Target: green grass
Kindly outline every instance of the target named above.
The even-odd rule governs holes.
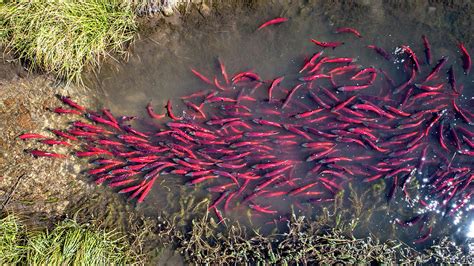
[[[113,54],[126,55],[125,45],[131,41],[137,28],[135,15],[130,4],[123,0],[88,0],[76,1],[68,0],[66,1],[18,1],[0,5],[0,27],[0,44],[4,43],[15,55],[27,63],[32,70],[39,69],[52,73],[68,81],[81,81],[81,74],[85,67],[97,68],[102,57]]]
[[[0,265],[11,264],[15,264],[21,261],[23,257],[24,252],[24,248],[21,243],[22,243],[22,234],[24,227],[20,225],[17,219],[14,216],[10,215],[0,220]]]
[[[124,239],[114,232],[108,232],[93,227],[86,224],[79,224],[71,220],[66,220],[59,223],[52,231],[34,232],[28,232],[25,226],[22,226],[20,221],[12,215],[10,215],[0,220],[0,265],[9,264],[42,265],[103,265],[130,264],[135,262]]]

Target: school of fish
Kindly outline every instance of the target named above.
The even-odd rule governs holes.
[[[396,53],[390,53],[380,47],[371,44],[366,46],[383,60],[393,62],[397,59],[405,76],[404,80],[394,80],[385,69],[359,66],[354,58],[335,56],[338,47],[348,43],[323,41],[312,39],[307,41],[314,43],[314,54],[306,59],[295,73],[266,80],[253,70],[230,75],[220,60],[218,72],[211,77],[192,68],[192,73],[206,85],[206,89],[181,98],[187,109],[178,112],[170,99],[161,111],[150,103],[146,108],[154,129],[140,130],[129,125],[133,118],[114,115],[109,110],[93,111],[81,106],[65,95],[58,98],[65,104],[52,111],[77,118],[67,129],[51,131],[57,138],[35,133],[26,133],[18,137],[22,139],[36,139],[44,144],[70,146],[72,141],[82,143],[84,148],[73,153],[79,157],[92,157],[91,166],[87,173],[99,184],[106,184],[138,202],[143,202],[158,179],[170,174],[181,176],[187,185],[201,187],[212,193],[213,201],[209,208],[220,220],[234,208],[248,208],[257,213],[275,216],[290,212],[270,203],[269,198],[293,198],[295,203],[315,204],[331,201],[347,182],[370,182],[385,180],[388,186],[387,198],[391,199],[396,194],[429,209],[443,209],[447,216],[468,210],[474,190],[474,101],[463,96],[463,90],[473,90],[457,83],[456,75],[471,75],[471,58],[463,43],[458,44],[461,65],[450,64],[448,56],[433,60],[427,36],[421,36],[420,47],[399,46]],[[353,41],[363,41],[362,35],[354,28],[338,28],[335,34],[348,34]],[[408,184],[415,179],[421,182],[425,197],[413,197]],[[46,150],[28,150],[33,156],[62,158],[69,156]],[[269,26],[287,22],[287,18],[277,18],[260,25],[259,32]],[[402,226],[409,226],[422,219],[421,215],[407,221],[396,221]],[[417,242],[423,242],[431,233],[431,226]],[[425,53],[421,56],[413,51],[422,49]]]

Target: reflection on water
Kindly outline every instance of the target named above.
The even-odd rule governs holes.
[[[460,66],[461,60],[456,45],[458,39],[468,44],[468,50],[473,51],[471,42],[469,46],[472,19],[464,16],[465,25],[460,25],[460,18],[469,6],[417,6],[390,4],[382,5],[382,1],[368,1],[364,4],[336,3],[323,1],[313,4],[303,3],[298,4],[262,6],[255,10],[237,9],[234,14],[226,13],[188,22],[176,30],[166,27],[138,42],[135,47],[133,57],[116,72],[105,68],[99,76],[100,84],[94,84],[104,91],[104,106],[110,107],[114,113],[146,117],[145,105],[152,100],[156,110],[165,105],[168,99],[175,99],[209,87],[195,77],[189,69],[193,68],[212,78],[219,73],[218,59],[225,63],[228,72],[232,74],[243,71],[256,71],[265,81],[284,75],[288,78],[283,84],[284,88],[291,89],[303,61],[319,50],[308,40],[312,38],[322,41],[343,41],[347,44],[332,50],[325,50],[326,56],[352,57],[357,59],[357,64],[367,67],[383,68],[396,84],[400,84],[408,78],[404,64],[389,62],[366,47],[370,43],[394,53],[396,48],[403,44],[409,45],[422,59],[423,53],[422,35],[428,36],[432,47],[433,65],[443,56],[449,57],[449,64]],[[403,191],[398,191],[388,203],[383,198],[374,199],[366,196],[365,200],[371,200],[365,207],[370,207],[372,202],[376,209],[359,234],[365,236],[369,231],[384,239],[393,235],[409,242],[426,236],[430,226],[434,227],[433,236],[451,234],[460,228],[464,236],[468,230],[464,228],[470,223],[468,213],[460,221],[460,225],[451,228],[453,216],[442,214],[438,207],[426,214],[413,212],[413,207],[403,199]],[[163,178],[161,185],[156,187],[145,203],[145,209],[152,215],[159,211],[177,208],[175,195],[192,195],[198,197],[207,196],[206,189],[195,191],[191,188],[182,186],[184,180],[180,178]],[[473,91],[467,89],[473,85],[472,76],[457,74],[457,83],[466,85],[462,97],[470,111],[473,111]],[[289,22],[259,31],[254,31],[262,22],[278,16],[289,17]],[[350,35],[334,34],[335,29],[340,26],[357,28],[363,35],[362,40]],[[375,185],[359,182],[364,178],[354,178],[353,185],[361,194]],[[369,96],[387,96],[381,86],[370,90]],[[233,219],[245,219],[245,213],[235,212],[228,215]],[[179,101],[173,101],[177,113],[187,108]],[[266,226],[267,220],[256,218],[253,226]],[[387,182],[382,198],[389,193],[392,183]],[[465,165],[472,167],[472,160],[457,162],[458,166]],[[436,172],[435,165],[426,167],[426,173]],[[422,199],[427,200],[424,196],[428,191],[421,187]],[[440,160],[432,154],[426,160]],[[292,156],[302,156],[296,150],[291,152]],[[321,208],[314,211],[310,210],[308,215],[313,212],[317,215]],[[355,154],[363,150],[355,149],[350,153]],[[344,205],[351,209],[353,201]],[[301,99],[303,103],[309,104],[309,99]],[[332,203],[323,203],[330,207]],[[423,182],[423,175],[418,179]],[[158,126],[154,124],[145,127]]]

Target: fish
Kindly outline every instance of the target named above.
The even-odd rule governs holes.
[[[82,113],[81,111],[73,109],[67,109],[59,107],[58,107],[54,109],[53,112],[59,114],[72,114],[81,115]]]
[[[221,71],[221,73],[227,85],[229,84],[229,79],[225,66],[221,60],[219,58],[218,60]]]
[[[288,106],[289,103],[292,97],[298,90],[300,88],[304,85],[300,83],[301,84],[298,84],[291,89],[283,103],[281,108],[283,109]]]
[[[19,136],[17,137],[22,140],[29,139],[46,139],[49,137],[40,134],[34,133],[25,133]]]
[[[178,121],[183,119],[184,118],[180,117],[175,116],[172,110],[172,105],[171,100],[168,100],[166,106],[168,116],[173,120]]]
[[[411,59],[413,63],[414,68],[418,73],[420,70],[420,66],[418,58],[415,53],[409,46],[405,45],[401,45],[402,51],[408,54],[410,59]]]
[[[409,79],[405,82],[400,85],[394,89],[393,93],[396,94],[400,93],[401,92],[411,84],[414,80],[416,76],[416,72],[415,68],[413,68]]]
[[[288,18],[282,17],[279,17],[272,19],[260,25],[257,29],[258,30],[260,30],[268,26],[273,25],[280,24],[288,21]]]
[[[119,123],[115,117],[111,112],[109,109],[103,108],[102,111],[105,116],[114,124],[117,124],[118,126]]]
[[[319,57],[324,53],[324,51],[320,51],[320,52],[313,54],[313,55],[303,66],[299,71],[299,73],[301,73],[314,64]]]
[[[79,140],[75,137],[71,135],[59,130],[51,129],[51,132],[57,136],[60,137],[75,141]]]
[[[41,140],[40,142],[48,145],[58,145],[67,146],[71,146],[71,144],[65,141],[58,140],[52,139],[43,139],[45,140]]]
[[[392,60],[392,56],[384,49],[380,47],[373,45],[368,45],[367,47],[370,49],[374,50],[377,54],[381,55],[382,57],[388,61],[390,61]]]
[[[269,207],[263,207],[259,205],[253,204],[249,204],[249,207],[252,209],[262,213],[269,214],[276,214],[279,213],[275,210],[270,210]]]
[[[154,108],[153,110],[152,104],[153,103],[149,102],[146,107],[147,112],[150,117],[154,119],[158,119],[158,120],[162,119],[167,115],[163,114],[159,114],[155,113]]]
[[[315,43],[314,44],[324,48],[331,48],[335,49],[335,48],[344,44],[344,42],[324,42],[318,41],[314,39],[311,39],[311,42]]]
[[[57,153],[44,151],[38,150],[30,150],[29,153],[36,157],[43,157],[60,158],[64,158],[68,157],[66,155]]]
[[[268,101],[270,102],[272,99],[273,90],[283,81],[284,77],[282,76],[280,77],[279,77],[273,80],[268,90]]]
[[[361,38],[362,38],[362,36],[359,31],[353,28],[345,27],[341,27],[336,29],[336,33],[350,33],[355,35],[356,37]]]
[[[463,119],[466,123],[470,125],[474,125],[474,123],[468,115],[467,117],[467,115],[463,109],[457,105],[456,100],[457,99],[452,99],[452,105],[455,110]],[[472,118],[472,115],[471,116]]]
[[[86,111],[86,108],[73,101],[70,97],[66,96],[58,96],[61,101],[66,104],[78,110],[83,112]]]
[[[455,94],[459,95],[460,93],[457,88],[456,78],[455,75],[453,66],[451,64],[451,66],[448,71],[448,83],[450,84],[451,88]]]
[[[137,203],[142,203],[151,190],[155,181],[156,181],[157,177],[156,176],[152,178],[146,186],[139,198],[137,199]]]
[[[424,35],[422,35],[423,44],[425,49],[424,51],[426,59],[426,62],[429,66],[431,63],[431,47],[428,38]]]
[[[440,71],[444,66],[447,62],[449,58],[448,57],[444,57],[440,59],[437,64],[432,70],[428,76],[422,81],[419,83],[424,83],[429,81],[437,77]]]
[[[459,42],[458,46],[461,52],[462,56],[463,65],[462,66],[464,70],[465,75],[469,74],[469,73],[471,69],[472,63],[470,55],[462,42]]]
[[[192,68],[191,69],[192,73],[201,80],[208,84],[213,85],[213,82],[210,81],[209,78],[208,78],[196,70]]]
[[[368,88],[373,85],[371,84],[367,84],[363,85],[347,85],[338,87],[337,90],[343,92],[347,92],[358,91],[363,90]]]
[[[232,77],[232,82],[236,83],[241,81],[243,79],[247,79],[253,81],[261,81],[261,79],[259,75],[253,72],[249,71],[246,71],[238,73]]]

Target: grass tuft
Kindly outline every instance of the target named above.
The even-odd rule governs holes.
[[[124,252],[126,247],[118,236],[114,232],[95,231],[89,230],[88,225],[81,225],[71,220],[67,220],[58,225],[50,232],[45,232],[36,234],[29,238],[27,245],[27,253],[26,257],[28,264],[41,265],[51,264],[54,265],[91,265],[122,264],[129,262]]]
[[[115,232],[107,231],[98,229],[87,224],[79,224],[75,221],[69,220],[62,221],[50,231],[29,232],[14,215],[9,215],[0,220],[0,265],[22,264],[27,265],[104,265],[131,264],[135,262],[135,258],[131,255],[129,247],[126,243],[125,239]]]
[[[28,63],[31,70],[40,69],[52,73],[68,82],[72,81],[81,82],[81,73],[85,67],[98,67],[102,57],[115,53],[122,55],[126,54],[124,45],[131,41],[137,28],[134,13],[131,6],[124,1],[118,0],[84,0],[80,1],[16,1],[0,6],[0,24],[3,28],[0,32],[0,45],[3,43],[21,59]]]
[[[0,220],[0,265],[13,264],[17,264],[23,259],[24,249],[21,245],[22,239],[22,232],[24,228],[18,222],[17,218],[11,215],[10,215]]]

